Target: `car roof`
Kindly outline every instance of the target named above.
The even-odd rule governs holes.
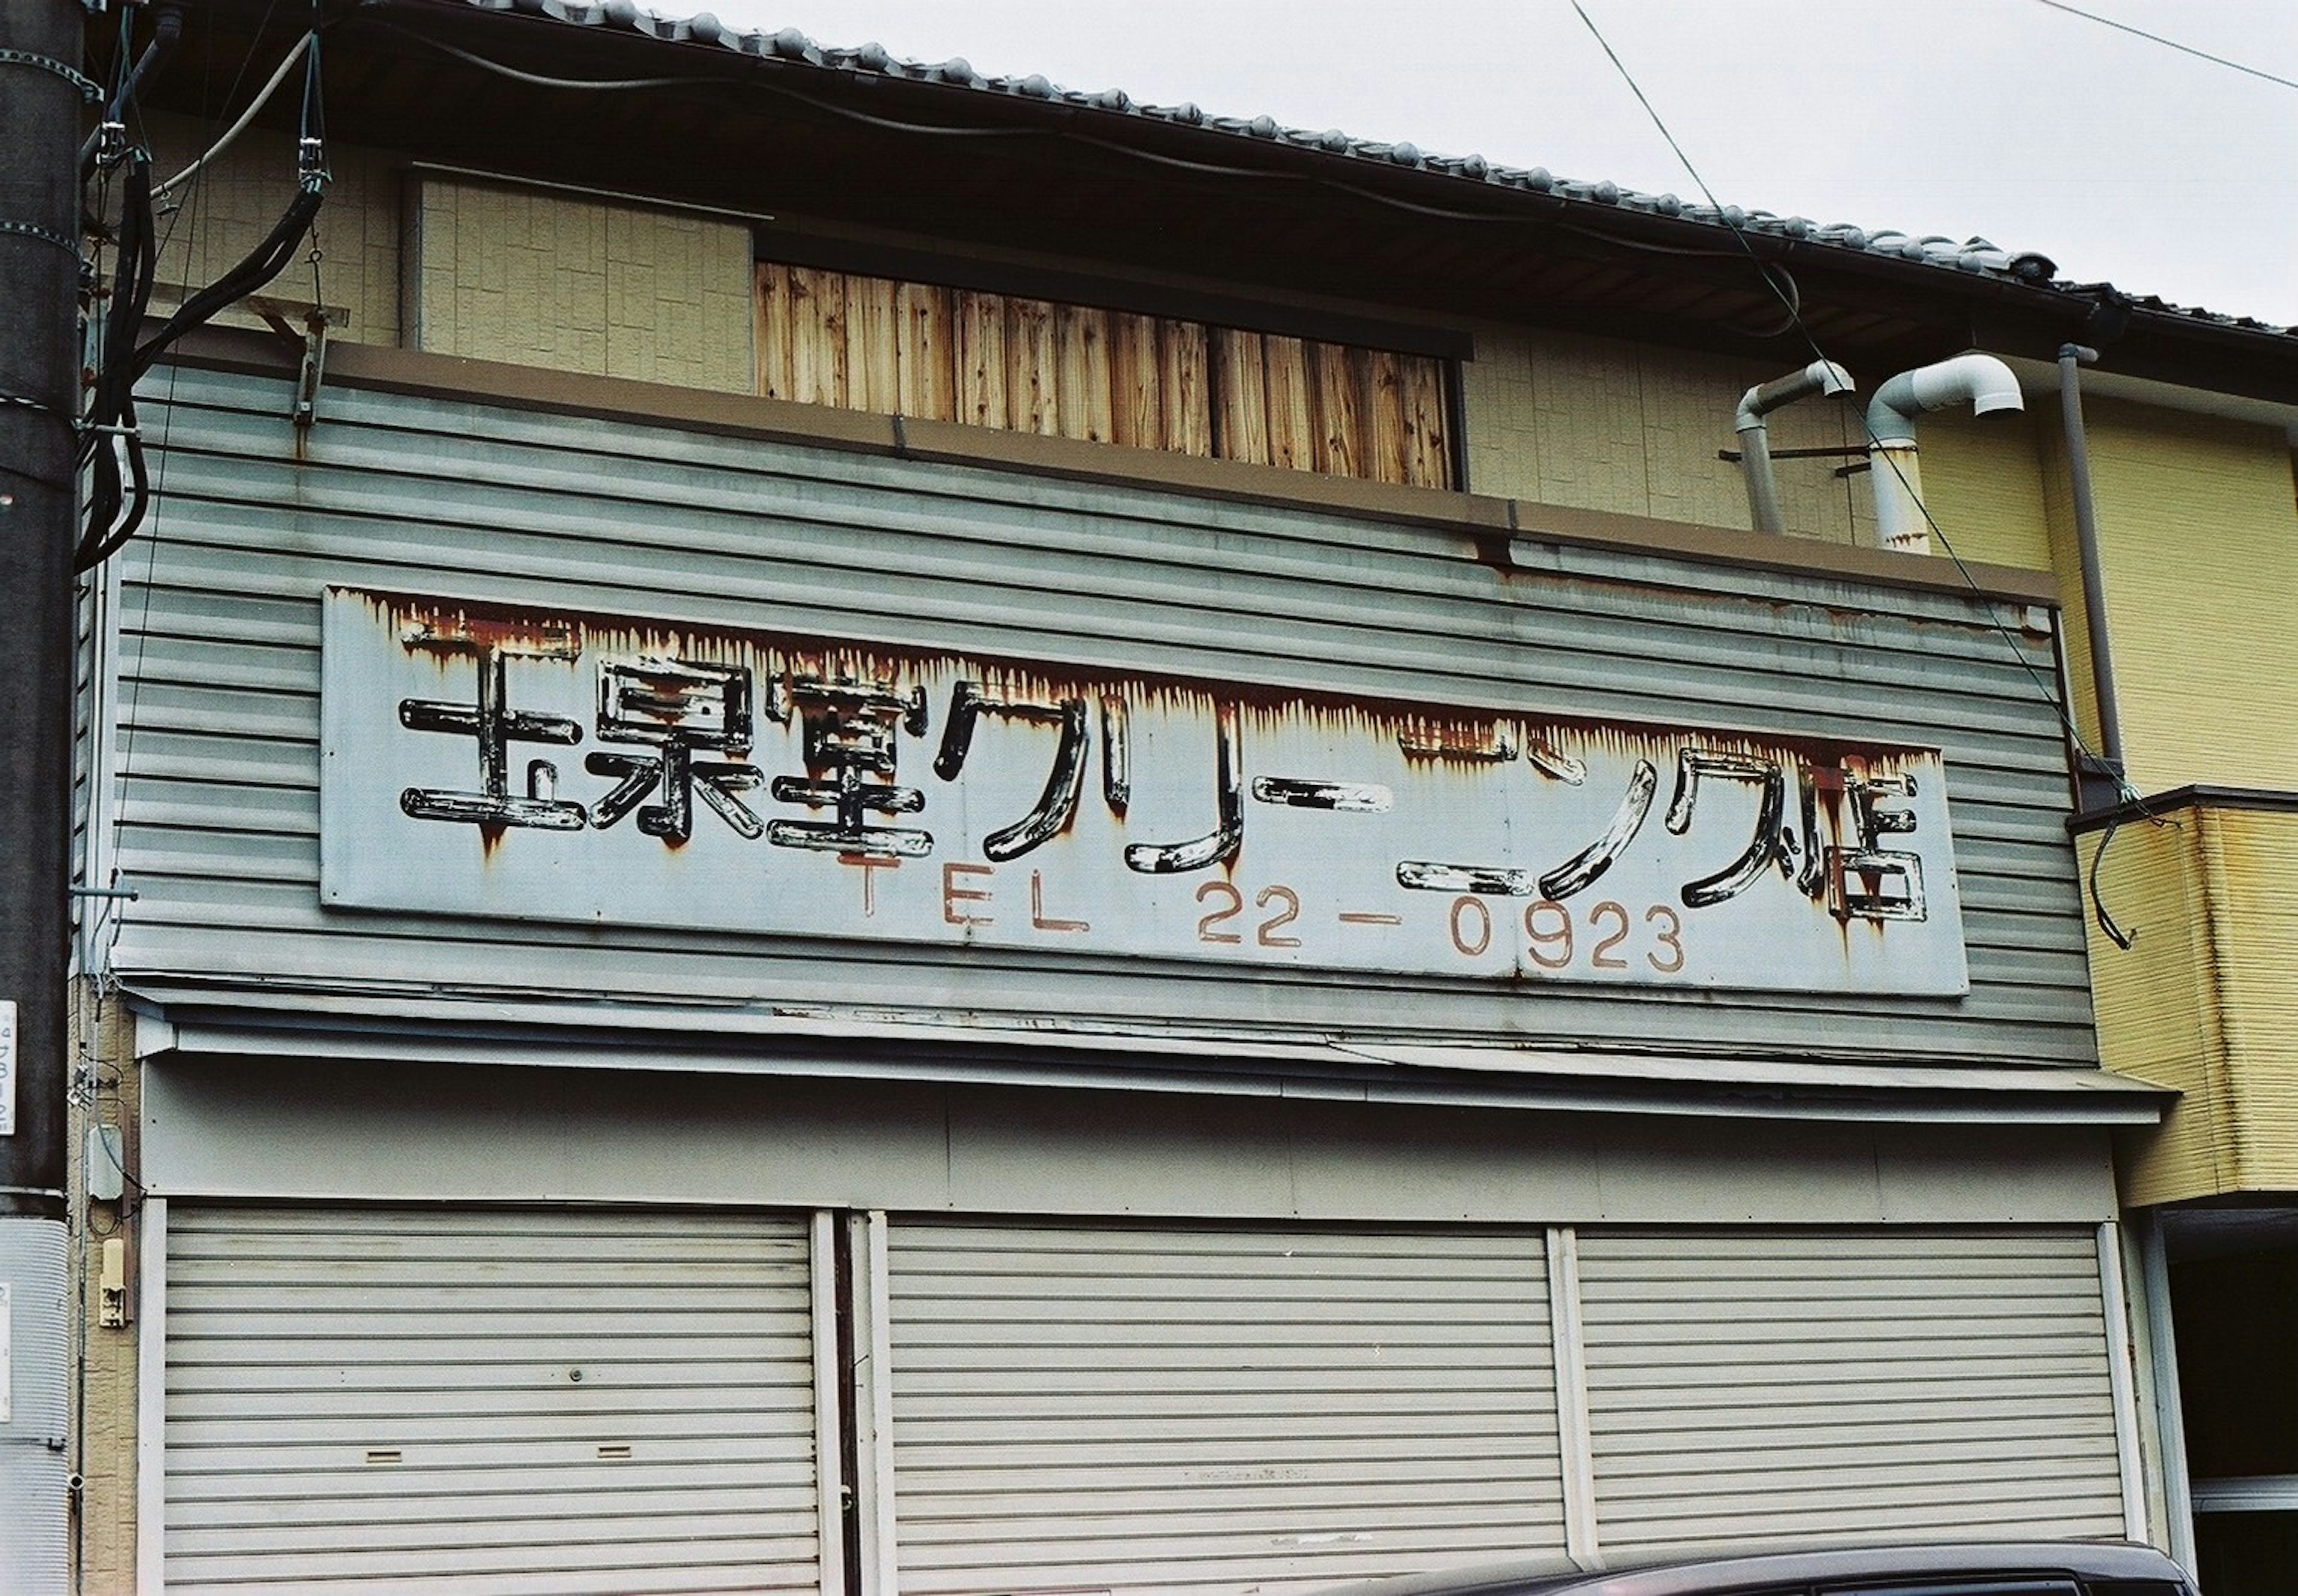
[[[1678,1596],[1870,1580],[2072,1576],[2088,1579],[2168,1581],[2187,1589],[2180,1568],[2155,1549],[2120,1542],[1969,1542],[1818,1549],[1675,1548],[1656,1559],[1608,1559],[1604,1568],[1582,1567],[1555,1554],[1348,1585],[1323,1596]]]

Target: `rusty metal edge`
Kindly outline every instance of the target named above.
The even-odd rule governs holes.
[[[2065,823],[2071,834],[2079,835],[2109,826],[2137,823],[2158,817],[2168,810],[2209,808],[2298,813],[2298,792],[2192,784],[2146,796],[2109,808],[2071,815]]]
[[[1317,475],[1278,467],[921,419],[905,419],[764,397],[346,343],[330,348],[329,385],[652,425],[1125,486],[1159,488],[1205,497],[1454,530],[1467,535],[1461,557],[1506,566],[1510,539],[1663,555],[1704,565],[1762,569],[2058,609],[2062,601],[2054,573],[1976,563],[1963,567],[1926,557],[1654,518]],[[169,358],[188,368],[294,378],[295,360],[275,338],[260,333],[207,327],[183,339]]]

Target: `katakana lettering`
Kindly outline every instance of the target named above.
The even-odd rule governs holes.
[[[1678,836],[1687,833],[1693,821],[1698,787],[1703,779],[1713,778],[1761,784],[1761,794],[1754,834],[1745,852],[1721,871],[1685,884],[1681,890],[1682,902],[1691,909],[1725,902],[1748,889],[1772,864],[1787,862],[1782,830],[1786,782],[1781,765],[1769,759],[1687,747],[1680,749],[1674,793],[1664,821],[1668,831]]]
[[[1512,763],[1521,757],[1543,776],[1575,786],[1584,782],[1587,769],[1583,762],[1562,753],[1540,737],[1530,737],[1523,749],[1503,731],[1494,729],[1490,741],[1464,742],[1450,732],[1400,732],[1399,747],[1409,757],[1455,763],[1498,765]],[[1394,878],[1405,889],[1476,896],[1530,897],[1542,889],[1537,872],[1511,866],[1409,860],[1397,864]]]
[[[943,781],[955,781],[963,771],[979,720],[983,714],[1058,727],[1060,734],[1045,788],[1034,807],[1016,822],[982,838],[982,856],[993,862],[1004,862],[1025,855],[1059,833],[1072,818],[1083,783],[1088,736],[1086,700],[1073,698],[1049,703],[989,698],[977,682],[961,681],[955,686],[934,771]]]
[[[1631,845],[1648,815],[1657,790],[1657,770],[1649,761],[1639,758],[1631,774],[1628,788],[1608,827],[1598,839],[1555,869],[1539,878],[1541,897],[1557,903],[1585,889],[1601,877]]]
[[[1177,844],[1128,844],[1122,855],[1128,868],[1145,873],[1178,873],[1191,872],[1235,859],[1241,847],[1244,829],[1243,790],[1239,753],[1238,715],[1235,705],[1224,703],[1216,707],[1216,828],[1205,836]]]

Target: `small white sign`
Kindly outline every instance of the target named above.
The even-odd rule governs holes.
[[[9,1283],[0,1281],[0,1426],[12,1422],[12,1287]]]
[[[13,1000],[0,1000],[0,1137],[13,1136],[15,1129],[17,1055],[17,1003]]]

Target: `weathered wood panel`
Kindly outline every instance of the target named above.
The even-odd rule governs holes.
[[[1263,465],[1269,461],[1269,437],[1263,341],[1259,335],[1225,328],[1213,331],[1212,339],[1219,453],[1223,458]]]

